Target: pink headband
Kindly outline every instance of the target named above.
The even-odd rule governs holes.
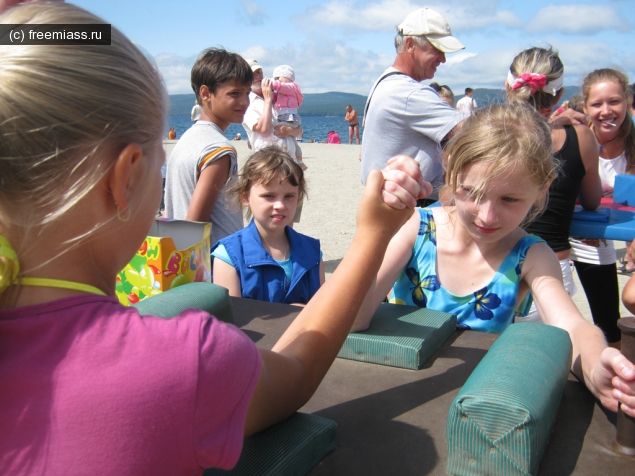
[[[554,96],[556,95],[563,85],[563,75],[549,82],[544,74],[530,73],[523,73],[517,77],[509,70],[507,82],[512,88],[514,90],[524,86],[530,86],[532,95],[536,93],[538,90],[542,90]]]

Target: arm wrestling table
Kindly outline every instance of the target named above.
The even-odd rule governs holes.
[[[610,198],[602,198],[598,211],[594,212],[582,211],[581,207],[577,206],[571,223],[569,235],[573,237],[578,237],[608,239],[626,241],[632,241],[635,237],[635,208],[616,203]],[[598,219],[605,214],[604,219]]]
[[[447,457],[446,422],[449,406],[461,387],[495,340],[497,335],[468,331],[457,331],[429,360],[423,369],[416,371],[340,359],[336,360],[314,396],[301,410],[334,420],[338,426],[338,447],[311,471],[309,475],[444,475]],[[615,435],[616,415],[603,409],[581,383],[570,375],[550,439],[539,469],[539,475],[594,475],[606,474],[614,476],[635,474],[635,462],[616,455],[610,448]],[[231,297],[235,323],[261,348],[270,349],[301,309],[296,307]]]

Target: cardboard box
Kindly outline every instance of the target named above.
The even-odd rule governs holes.
[[[125,305],[134,304],[146,298],[180,285],[195,282],[211,282],[210,236],[212,224],[180,220],[157,218],[150,231],[134,258],[116,277],[116,293],[120,302]]]

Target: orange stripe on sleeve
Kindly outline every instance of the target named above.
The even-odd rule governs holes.
[[[213,151],[203,158],[198,164],[197,169],[198,174],[200,174],[207,164],[215,160],[216,159],[228,154],[229,153],[233,153],[236,157],[237,155],[236,149],[231,146],[224,146]]]

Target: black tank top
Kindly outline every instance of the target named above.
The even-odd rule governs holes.
[[[569,237],[569,231],[576,200],[579,194],[581,183],[585,174],[585,168],[581,158],[578,140],[575,128],[571,125],[565,125],[566,138],[562,148],[554,155],[560,162],[560,169],[558,175],[549,188],[549,198],[547,207],[544,213],[524,228],[529,233],[534,234],[544,239],[554,252],[570,250]]]

